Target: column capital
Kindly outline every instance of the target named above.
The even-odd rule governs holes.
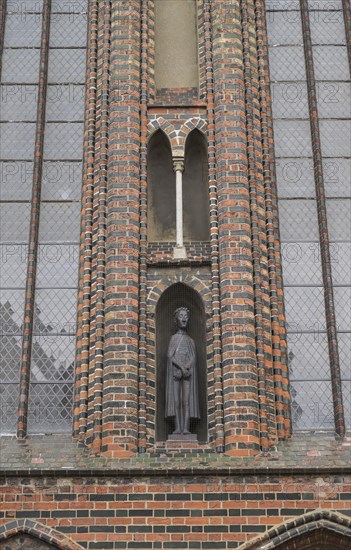
[[[182,157],[173,157],[173,168],[174,172],[180,171],[181,172],[185,171],[184,170],[184,158]]]

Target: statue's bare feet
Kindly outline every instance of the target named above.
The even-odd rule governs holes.
[[[183,433],[183,435],[187,435],[191,433],[190,431],[186,430],[184,430]]]
[[[177,435],[181,434],[181,433],[180,429],[176,429],[173,433],[173,435]]]

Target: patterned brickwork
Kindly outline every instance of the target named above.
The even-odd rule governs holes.
[[[147,249],[147,261],[149,265],[160,263],[172,265],[176,265],[183,261],[181,260],[176,260],[173,256],[173,250],[176,243],[175,242],[149,242]],[[187,263],[199,262],[200,264],[204,262],[211,263],[211,248],[210,243],[198,242],[185,242],[185,246],[187,253]]]
[[[110,6],[108,2],[90,3],[89,32],[90,39],[87,62],[86,107],[86,123],[84,157],[84,175],[82,201],[81,251],[80,266],[80,285],[78,301],[78,321],[75,416],[74,433],[83,435],[93,446],[96,451],[100,450],[101,442],[102,390],[102,365],[104,334],[104,309],[106,214],[106,188],[109,90]],[[100,42],[103,46],[99,51],[97,46]]]
[[[4,531],[11,529],[16,533],[24,519],[34,527],[33,534],[38,533],[59,542],[57,532],[61,534],[63,546],[68,537],[73,541],[71,548],[75,548],[74,542],[88,549],[141,548],[169,548],[188,548],[190,544],[199,549],[223,549],[236,548],[261,534],[260,543],[275,540],[284,541],[284,534],[292,530],[292,524],[303,533],[303,526],[311,525],[311,515],[306,519],[303,515],[316,509],[333,510],[344,515],[330,514],[322,511],[314,513],[314,522],[333,517],[336,533],[338,525],[342,533],[350,535],[350,521],[346,516],[350,507],[350,478],[346,477],[338,480],[331,476],[310,476],[303,479],[292,476],[281,476],[279,480],[274,476],[264,475],[238,476],[209,476],[205,479],[193,475],[139,477],[137,481],[128,476],[112,477],[107,475],[103,477],[10,477],[1,480],[1,521]],[[290,522],[285,528],[280,525],[285,521]],[[273,526],[274,532],[263,536]]]
[[[214,111],[214,89],[213,66],[212,31],[211,22],[211,3],[207,0],[204,4],[204,27],[206,70],[207,114],[208,122],[207,138],[208,140],[208,156],[210,224],[211,265],[212,323],[213,352],[214,372],[214,400],[216,431],[216,438],[215,447],[217,452],[224,452],[223,386],[222,359],[222,351],[220,321],[220,301],[219,268],[218,202],[216,164],[215,124]]]
[[[213,5],[212,16],[214,81],[215,85],[215,111],[216,157],[218,193],[219,252],[220,273],[223,383],[225,445],[226,452],[254,453],[259,447],[259,422],[257,392],[257,378],[252,268],[252,251],[246,141],[246,123],[242,37],[240,5],[231,1]]]
[[[147,341],[155,337],[154,312],[148,318],[148,279],[153,267],[172,267],[172,284],[182,281],[184,269],[190,270],[189,288],[196,287],[196,269],[210,265],[211,276],[204,291],[211,299],[211,323],[208,330],[208,391],[210,406],[208,430],[212,449],[246,455],[266,448],[290,434],[288,382],[284,353],[285,333],[274,182],[265,27],[263,7],[258,0],[243,1],[240,5],[228,2],[220,6],[206,1],[198,3],[200,95],[189,97],[180,89],[154,95],[154,3],[150,0],[111,7],[104,1],[90,4],[84,181],[82,210],[81,271],[78,313],[77,366],[74,431],[95,449],[116,453],[144,452],[155,440],[152,429],[158,411],[148,403],[148,397],[155,401],[148,388],[156,386],[154,351],[149,354]],[[147,145],[154,132],[161,129],[169,139],[173,157],[184,157],[186,139],[194,128],[207,135],[209,161],[210,243],[186,243],[188,258],[180,261],[172,258],[172,243],[147,243],[148,196],[147,185]]]
[[[111,42],[111,79],[110,102],[107,206],[106,283],[103,394],[104,403],[102,449],[128,453],[137,451],[138,427],[137,411],[138,397],[138,318],[139,294],[139,245],[140,139],[140,23],[141,9],[140,2],[134,0],[130,3],[113,3]]]
[[[75,389],[74,418],[73,435],[84,437],[86,432],[88,394],[89,349],[90,335],[90,305],[91,283],[92,237],[92,206],[94,185],[93,181],[94,173],[94,162],[96,115],[96,97],[98,38],[98,1],[90,2],[88,16],[89,23],[88,32],[89,40],[87,52],[86,95],[84,145],[83,172],[81,223],[79,277],[77,316],[76,374]]]
[[[270,310],[272,337],[272,353],[274,377],[277,426],[277,433],[280,438],[288,437],[291,431],[289,385],[286,346],[286,332],[283,293],[280,243],[278,223],[277,196],[273,148],[272,115],[269,79],[265,7],[261,0],[255,0],[255,18],[257,41],[257,52],[260,98],[260,109],[262,160],[264,187],[267,247],[269,284]]]

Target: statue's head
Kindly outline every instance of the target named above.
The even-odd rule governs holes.
[[[188,308],[184,307],[180,307],[175,310],[174,315],[175,321],[177,328],[179,328],[186,329],[190,319],[190,311]]]

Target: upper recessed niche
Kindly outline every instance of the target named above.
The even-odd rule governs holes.
[[[155,0],[155,82],[156,90],[194,88],[198,88],[198,68],[197,33],[196,0]]]

